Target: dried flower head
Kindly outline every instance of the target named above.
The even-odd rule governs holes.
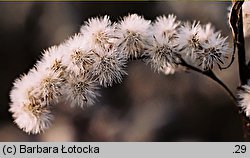
[[[107,52],[96,52],[97,56],[98,56],[96,59],[94,64],[93,65],[93,69],[91,70],[93,75],[96,76],[99,81],[100,85],[105,86],[103,87],[112,86],[113,83],[121,83],[122,79],[122,76],[126,74],[125,70],[124,69],[126,66],[127,61],[125,57],[124,57],[122,53],[117,52],[117,50],[113,49],[112,49]]]
[[[176,41],[172,41],[167,38],[164,40],[161,39],[163,38],[157,39],[155,36],[154,39],[152,43],[152,47],[149,48],[148,53],[150,57],[150,59],[149,61],[154,69],[158,71],[162,71],[164,67],[165,71],[166,69],[166,67],[171,67],[171,70],[175,68],[180,62],[178,54],[178,48],[177,50],[178,45],[174,42]],[[173,72],[172,70],[171,73]]]
[[[64,48],[62,52],[64,54],[62,62],[66,67],[66,71],[70,73],[74,73],[76,75],[81,75],[89,71],[89,70],[92,66],[96,57],[95,58],[95,54],[91,53],[90,49],[88,45],[87,40],[82,34],[76,34],[64,43]]]
[[[181,26],[179,30],[178,39],[179,48],[181,51],[181,53],[185,55],[191,57],[189,58],[194,59],[196,58],[196,54],[198,50],[199,50],[201,46],[200,45],[201,40],[199,36],[199,32],[201,28],[200,23],[195,21],[192,24],[188,22]]]
[[[211,69],[215,66],[213,65],[216,64],[220,67],[220,64],[224,64],[224,59],[227,58],[227,54],[229,53],[229,46],[228,42],[226,42],[227,37],[223,38],[223,36],[222,38],[220,32],[214,32],[214,30],[209,23],[204,28],[204,29],[200,31],[200,37],[202,37],[201,45],[202,49],[199,49],[197,52],[197,59],[199,60],[203,70],[206,70]]]
[[[246,116],[250,117],[250,86],[248,85],[243,85],[238,92],[237,97],[238,95],[238,106],[239,106],[245,111],[246,115]]]
[[[206,42],[212,35],[216,33],[214,28],[212,27],[211,23],[208,23],[208,24],[201,26],[200,27],[198,34],[201,42]]]
[[[169,39],[176,38],[177,31],[177,27],[181,24],[180,23],[179,21],[176,21],[176,16],[172,14],[171,14],[167,16],[169,17],[163,16],[157,17],[155,22],[154,22],[152,27],[154,35],[157,39],[160,38],[167,38]]]
[[[50,107],[44,99],[43,93],[41,92],[36,93],[38,88],[39,89],[40,89],[39,84],[37,88],[35,84],[34,83],[36,82],[31,82],[35,77],[33,70],[27,75],[22,76],[21,78],[16,80],[10,94],[11,102],[9,111],[13,113],[14,122],[22,129],[26,132],[35,134],[45,130],[46,129],[50,126],[52,118],[53,118],[50,111]]]
[[[65,95],[69,103],[72,107],[77,106],[81,107],[82,108],[89,107],[87,106],[93,105],[94,101],[98,95],[97,91],[98,89],[97,83],[94,79],[89,76],[85,75],[79,76],[74,76],[73,74],[69,74],[67,82],[65,85]]]
[[[19,128],[24,130],[25,132],[35,134],[42,132],[51,126],[51,122],[53,118],[49,109],[46,109],[49,107],[42,107],[36,106],[36,104],[35,103],[31,101],[30,103],[11,107],[9,111],[13,113],[14,122],[19,126]]]
[[[62,46],[54,46],[50,47],[42,53],[42,57],[41,58],[35,65],[37,71],[48,71],[46,70],[58,71],[60,71],[66,67],[62,64],[63,54],[64,53],[62,53],[65,48],[61,45]]]
[[[61,88],[65,83],[64,72],[63,74],[64,69],[61,63],[62,56],[59,52],[59,47],[54,46],[44,51],[41,61],[38,61],[34,68],[29,71],[27,75],[23,75],[20,79],[16,80],[13,88],[10,95],[11,101],[10,110],[13,114],[14,120],[20,128],[29,133],[38,133],[44,130],[49,127],[52,119],[51,110],[50,112],[51,106],[59,101],[62,94]]]
[[[175,68],[178,64],[180,62],[179,60],[178,53],[179,51],[177,41],[176,42],[177,33],[176,29],[180,22],[176,22],[176,17],[172,15],[169,15],[167,19],[165,16],[159,17],[156,20],[153,24],[151,30],[151,36],[153,37],[151,43],[152,43],[147,52],[150,57],[149,61],[154,69],[158,71],[162,71],[166,74],[171,74],[173,73]]]
[[[95,49],[102,49],[106,50],[111,48],[109,47],[112,47],[115,39],[114,32],[114,26],[115,24],[112,25],[111,21],[109,20],[109,16],[103,16],[105,17],[95,18],[91,18],[82,26],[81,31],[81,32],[87,40],[87,43],[86,43],[90,48]]]
[[[136,58],[142,55],[148,44],[148,33],[150,26],[150,22],[149,20],[145,20],[143,17],[136,14],[131,14],[131,15],[124,17],[123,20],[118,23],[116,31],[116,35],[118,39],[117,44],[118,50],[124,53],[127,58],[131,57],[132,58]]]

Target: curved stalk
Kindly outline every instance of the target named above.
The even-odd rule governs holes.
[[[211,79],[217,83],[223,88],[225,89],[225,90],[234,102],[236,103],[236,98],[229,88],[216,76],[212,70],[203,71],[193,66],[188,64],[181,58],[181,64],[179,65],[185,66],[185,67],[194,71],[202,74],[206,76]]]

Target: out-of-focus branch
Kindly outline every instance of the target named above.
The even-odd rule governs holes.
[[[245,85],[250,77],[250,71],[247,65],[246,64],[245,45],[244,40],[243,26],[242,7],[244,0],[240,1],[237,1],[233,0],[233,5],[230,17],[230,23],[233,35],[234,41],[234,55],[237,50],[238,57],[239,73],[240,81],[240,85]],[[243,122],[243,128],[244,140],[246,141],[250,141],[250,120],[240,109],[239,112],[241,114]]]
[[[248,84],[247,83],[247,79],[248,79],[246,62],[245,51],[244,40],[243,27],[242,10],[242,6],[244,2],[245,1],[236,1],[232,3],[234,4],[233,5],[230,17],[230,25],[232,30],[234,41],[234,54],[236,50],[238,54],[239,76],[240,76],[240,85]]]
[[[237,46],[236,46],[238,41],[237,39],[238,29],[237,25],[239,18],[239,14],[240,14],[239,12],[244,1],[237,1],[233,0],[233,4],[230,14],[229,19],[229,23],[232,30],[233,39],[234,41],[233,52],[230,63],[225,67],[220,68],[222,69],[226,69],[230,67],[234,61],[235,57],[236,50]]]

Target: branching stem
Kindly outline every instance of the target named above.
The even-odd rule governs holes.
[[[216,76],[212,70],[203,71],[198,68],[194,67],[195,66],[190,65],[187,63],[182,59],[181,60],[181,65],[186,67],[187,68],[199,73],[200,73],[208,77],[217,83],[223,88],[224,88],[227,93],[228,93],[232,100],[236,103],[236,98],[229,88]]]

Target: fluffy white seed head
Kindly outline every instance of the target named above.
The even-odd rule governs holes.
[[[59,101],[62,94],[62,88],[65,83],[65,80],[64,71],[55,71],[57,72],[51,71],[49,71],[45,72],[37,72],[40,73],[36,76],[39,77],[41,77],[41,79],[39,83],[36,84],[41,88],[37,88],[37,93],[36,91],[32,92],[37,94],[40,92],[43,98],[43,99],[46,103],[46,105],[50,105],[52,103],[56,103]]]
[[[87,72],[92,66],[96,57],[95,58],[95,54],[92,53],[91,49],[88,44],[87,39],[81,34],[76,34],[64,43],[64,47],[63,51],[62,51],[64,55],[63,57],[62,64],[66,66],[66,71],[70,73],[74,73],[76,75],[81,75]]]
[[[35,98],[41,105],[38,106],[50,106],[58,101],[61,95],[61,88],[64,84],[65,80],[60,72],[48,71],[38,71],[34,68],[33,67],[28,74],[15,81],[14,86],[10,94],[12,102],[16,102],[16,106],[23,103],[30,102],[30,98]]]
[[[176,16],[175,16],[172,14],[168,15],[168,17],[164,16],[157,17],[155,22],[153,23],[152,28],[154,35],[157,39],[159,42],[161,37],[162,39],[167,38],[171,39],[175,37],[176,37],[177,32],[177,28],[180,24],[180,22],[178,21],[176,21]]]
[[[200,48],[200,42],[201,38],[199,36],[199,32],[201,28],[199,22],[194,21],[192,24],[188,22],[181,26],[179,30],[178,39],[179,48],[181,51],[181,53],[187,56],[190,56],[191,59],[195,59],[196,57],[196,53]]]
[[[53,117],[48,107],[41,107],[36,105],[34,101],[33,103],[32,100],[30,103],[21,105],[14,105],[13,103],[9,111],[13,113],[14,122],[19,126],[19,128],[24,130],[25,132],[35,134],[42,132],[48,128],[50,127]]]
[[[177,50],[178,45],[176,44],[174,40],[169,40],[171,39],[166,38],[160,42],[159,43],[155,36],[153,43],[152,41],[152,45],[148,50],[148,54],[150,58],[149,57],[149,62],[154,69],[159,72],[159,71],[163,71],[166,75],[168,71],[165,70],[171,70],[169,74],[171,74],[175,71],[172,71],[180,62],[178,54],[178,48]],[[158,39],[161,40],[162,38]]]
[[[116,31],[116,35],[118,39],[117,44],[118,50],[125,54],[125,55],[128,59],[129,57],[136,58],[142,55],[148,44],[148,34],[151,22],[149,20],[145,20],[143,17],[136,14],[132,14],[125,17],[118,23]]]
[[[34,86],[33,82],[31,82],[33,78],[32,74],[27,74],[29,75],[24,74],[19,78],[14,81],[12,89],[10,93],[11,107],[14,106],[18,106],[23,104],[21,103],[25,103],[29,102],[29,97],[28,93],[30,89]]]
[[[197,55],[197,59],[198,59],[203,70],[213,69],[211,68],[213,68],[215,64],[219,66],[224,63],[225,58],[227,58],[227,54],[229,53],[229,45],[227,41],[226,43],[227,36],[226,38],[222,37],[221,36],[220,32],[215,32],[214,30],[211,26],[211,24],[207,24],[200,32],[200,37],[202,37],[202,39],[200,43],[201,45],[201,49],[198,50]]]
[[[20,79],[18,79],[14,82],[14,86],[10,94],[11,101],[10,110],[13,114],[14,120],[20,128],[29,133],[38,133],[44,130],[49,127],[52,116],[50,110],[51,106],[59,101],[62,94],[61,88],[65,82],[64,69],[61,63],[62,57],[58,47],[54,46],[46,50],[45,50],[41,59],[41,60],[36,63],[35,67],[30,70],[27,75],[23,75]]]
[[[150,57],[149,61],[154,69],[159,72],[160,71],[164,72],[166,74],[171,74],[174,72],[174,68],[176,67],[179,62],[178,51],[179,53],[178,47],[177,40],[176,42],[177,34],[177,29],[176,29],[180,23],[176,21],[176,17],[173,15],[169,15],[167,19],[165,16],[159,17],[156,20],[153,24],[151,30],[151,37],[153,37],[151,40],[151,44],[149,48],[148,49],[147,53]]]
[[[214,34],[216,33],[214,27],[212,27],[211,23],[209,23],[203,26],[200,26],[198,33],[199,39],[200,37],[200,42],[204,42]]]
[[[105,53],[101,52],[97,52],[98,56],[99,55],[96,59],[94,64],[93,65],[93,69],[91,70],[93,75],[96,76],[99,81],[100,85],[105,86],[103,87],[112,86],[113,83],[121,83],[122,81],[122,76],[126,74],[126,73],[124,69],[126,66],[127,61],[123,54],[118,52],[114,49],[111,49],[111,50]]]
[[[45,104],[49,106],[52,103],[57,103],[60,99],[62,92],[60,91],[62,91],[61,87],[64,85],[66,76],[66,71],[65,73],[66,66],[62,64],[63,55],[62,54],[62,47],[58,47],[54,46],[44,52],[42,58],[29,73],[31,73],[34,78],[32,81],[33,85],[34,84],[32,88],[33,88],[31,95],[37,95],[36,98],[41,97],[45,102]]]
[[[238,91],[238,97],[239,101],[238,102],[238,106],[239,106],[245,111],[246,115],[246,116],[250,117],[250,87],[249,85],[245,85],[240,88],[242,89]]]
[[[50,123],[52,119],[52,116],[50,110],[50,106],[46,104],[48,102],[44,99],[47,98],[43,96],[43,90],[45,90],[38,86],[40,86],[41,85],[36,85],[36,82],[31,82],[35,79],[36,75],[34,75],[35,72],[30,71],[28,74],[23,76],[15,81],[14,86],[11,91],[10,96],[11,102],[9,111],[14,115],[12,115],[15,120],[14,121],[18,126],[26,132],[35,134],[45,130],[46,129],[50,126]]]
[[[64,69],[65,67],[66,66],[62,65],[63,53],[64,48],[63,45],[59,45],[61,46],[53,46],[49,48],[43,52],[41,58],[35,65],[37,71],[44,71],[51,70],[55,71]]]
[[[87,44],[90,48],[95,49],[102,49],[106,50],[113,46],[113,45],[115,38],[114,34],[115,24],[112,25],[111,21],[109,20],[109,16],[103,16],[105,17],[95,18],[90,18],[81,28],[81,32],[85,37],[87,40]]]
[[[82,108],[89,107],[87,106],[93,105],[94,102],[96,98],[96,96],[98,96],[97,90],[98,90],[97,82],[92,78],[88,76],[74,76],[73,74],[69,74],[68,78],[68,82],[65,85],[65,95],[69,103],[72,107],[78,106]]]

